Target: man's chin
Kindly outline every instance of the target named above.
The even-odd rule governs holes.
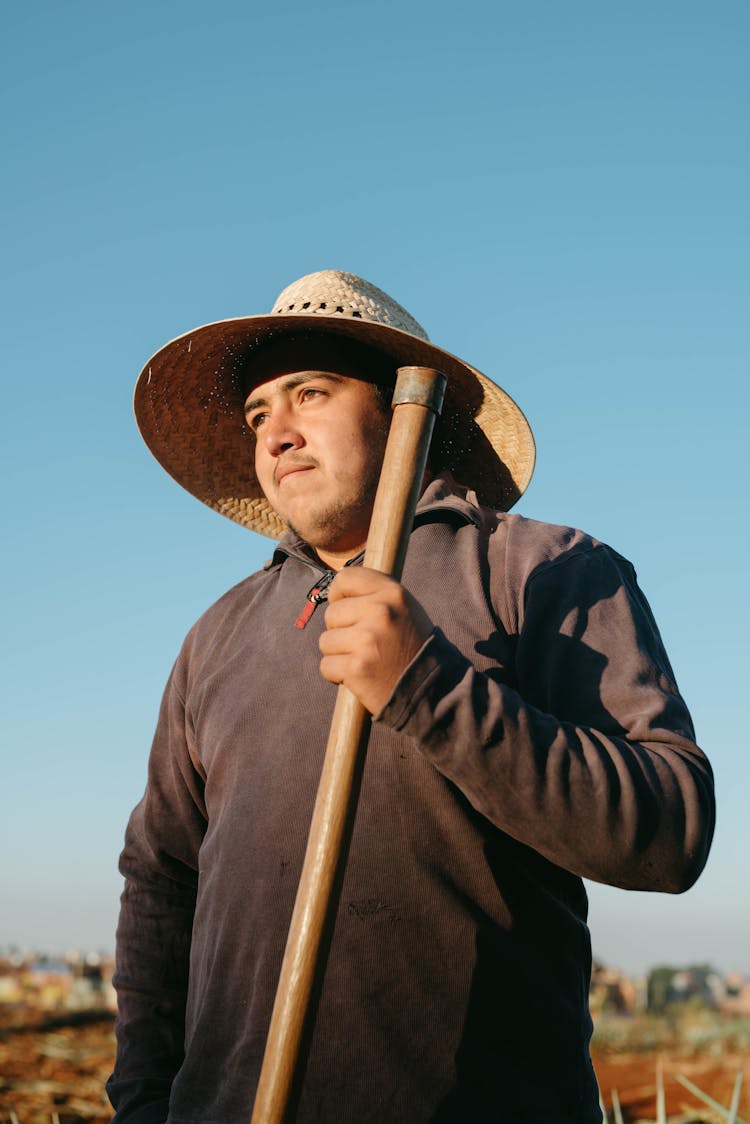
[[[369,503],[365,511],[359,512],[350,506],[335,505],[319,511],[307,511],[298,519],[292,511],[284,517],[292,533],[301,539],[314,549],[339,553],[351,552],[352,556],[360,551],[365,544],[371,511]]]

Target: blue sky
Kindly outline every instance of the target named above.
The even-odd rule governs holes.
[[[115,867],[127,814],[139,796],[160,693],[185,631],[206,606],[270,555],[270,543],[213,514],[179,489],[148,455],[132,422],[132,386],[144,361],[167,339],[213,319],[264,312],[287,282],[317,268],[348,268],[390,291],[442,346],[466,358],[510,390],[531,421],[539,447],[535,478],[517,510],[530,516],[581,526],[634,560],[717,776],[719,824],[709,868],[694,890],[680,899],[591,888],[594,953],[633,971],[663,961],[708,960],[750,972],[750,905],[744,872],[749,850],[747,499],[749,181],[750,9],[744,4],[566,2],[344,5],[80,2],[6,5],[0,74],[3,87],[3,508],[3,851],[1,945],[112,947],[120,882]]]

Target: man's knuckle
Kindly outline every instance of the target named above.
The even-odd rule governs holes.
[[[388,602],[380,601],[375,604],[373,616],[376,623],[379,627],[388,627],[394,618],[393,608]]]
[[[361,652],[353,656],[350,660],[350,672],[355,679],[362,679],[369,675],[371,667],[371,661],[366,655]]]

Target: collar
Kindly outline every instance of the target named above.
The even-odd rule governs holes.
[[[481,521],[480,505],[475,492],[467,487],[456,482],[451,473],[445,469],[430,481],[417,504],[415,520],[415,526],[444,517],[450,512],[459,517],[465,522],[472,522],[478,526]]]

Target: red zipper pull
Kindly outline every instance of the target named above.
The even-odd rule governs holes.
[[[323,573],[311,590],[307,593],[307,601],[301,612],[295,622],[295,627],[299,629],[304,629],[311,618],[318,604],[327,599],[327,590],[335,576],[334,571],[330,570]]]
[[[295,622],[295,627],[299,629],[304,629],[311,618],[321,599],[322,590],[315,586],[308,595],[306,603]]]

